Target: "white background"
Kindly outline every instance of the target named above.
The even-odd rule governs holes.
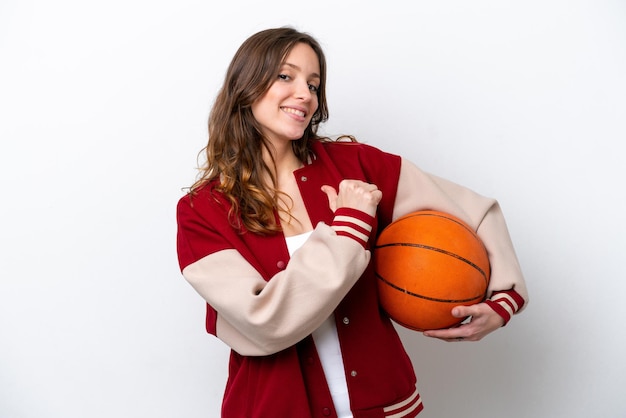
[[[507,326],[478,343],[445,344],[402,329],[402,336],[415,363],[425,407],[423,417],[626,417],[625,243],[624,143],[626,139],[626,3],[622,1],[350,1],[284,2],[240,0],[231,2],[120,0],[97,2],[62,0],[1,0],[0,9],[0,418],[173,418],[218,417],[229,351],[220,341],[204,333],[204,305],[179,273],[175,250],[175,203],[195,177],[196,155],[205,144],[208,111],[235,49],[252,33],[270,27],[290,25],[315,35],[325,48],[329,65],[328,90],[331,118],[323,131],[331,136],[346,132],[382,149],[405,156],[423,168],[500,199],[532,294],[530,306]]]

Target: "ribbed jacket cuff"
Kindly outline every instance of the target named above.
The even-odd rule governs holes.
[[[522,308],[525,302],[521,295],[518,294],[515,290],[511,289],[512,290],[500,291],[494,292],[490,299],[485,301],[490,307],[504,319],[503,327],[508,323],[512,316]]]
[[[353,239],[366,248],[369,237],[372,230],[375,219],[373,216],[359,210],[350,208],[343,207],[335,210],[335,216],[331,225],[338,235],[348,237]]]

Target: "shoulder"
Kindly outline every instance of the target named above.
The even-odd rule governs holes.
[[[211,187],[206,186],[187,194],[179,199],[176,210],[177,234],[177,251],[181,269],[194,262],[210,254],[233,247],[229,241],[236,233],[228,220],[229,205],[225,204],[225,199]]]
[[[227,211],[230,206],[227,200],[220,192],[215,189],[216,181],[212,181],[192,192],[188,192],[178,200],[177,207],[177,213],[179,217],[184,216],[189,216],[201,214],[205,216],[209,214],[218,212],[223,213]]]
[[[376,183],[383,183],[386,181],[395,181],[399,173],[402,160],[400,156],[383,151],[376,147],[364,143],[341,141],[320,141],[313,144],[313,151],[316,157],[323,163],[334,165],[342,174],[347,175],[362,172],[368,181]]]
[[[332,140],[316,141],[316,144],[323,148],[328,152],[337,153],[382,153],[386,154],[387,153],[378,148],[372,145],[365,143],[338,139],[340,140]]]
[[[348,141],[318,141],[314,150],[321,149],[332,158],[342,159],[351,158],[363,161],[370,161],[373,163],[384,161],[399,161],[400,157],[396,155],[386,152],[374,146],[364,143]]]

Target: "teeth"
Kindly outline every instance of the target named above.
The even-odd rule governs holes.
[[[288,113],[290,113],[303,117],[305,116],[305,113],[296,109],[284,107],[283,110]]]

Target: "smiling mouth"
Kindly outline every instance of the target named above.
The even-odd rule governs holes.
[[[282,110],[287,113],[290,113],[296,115],[300,117],[305,117],[306,113],[300,110],[295,109],[286,107],[282,107]]]

